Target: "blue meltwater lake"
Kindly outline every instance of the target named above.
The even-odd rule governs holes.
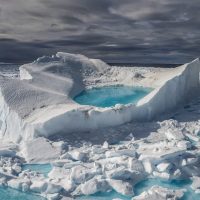
[[[119,85],[121,86],[111,86],[96,88],[89,89],[82,92],[74,98],[75,99],[73,100],[82,105],[90,105],[100,107],[109,107],[114,106],[117,104],[127,104],[131,103],[135,104],[142,98],[152,91],[152,89],[150,88],[136,87],[129,86],[125,86]]]

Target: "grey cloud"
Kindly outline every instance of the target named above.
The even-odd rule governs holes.
[[[4,62],[23,63],[31,61],[33,59],[37,59],[35,58],[39,57],[44,53],[48,54],[50,52],[54,52],[49,45],[44,44],[36,42],[21,42],[14,39],[0,39],[0,46],[1,44],[0,53],[0,60],[2,60]]]
[[[57,0],[0,0],[0,61],[4,61],[23,62],[32,60],[39,56],[46,54],[51,54],[57,51],[67,51],[73,53],[82,53],[91,57],[100,58],[110,62],[164,62],[185,62],[191,60],[199,55],[200,42],[199,29],[200,22],[199,13],[200,6],[198,0],[176,0],[172,1],[168,0],[142,0],[138,1],[134,0]]]

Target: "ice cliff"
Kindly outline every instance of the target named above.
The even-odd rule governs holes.
[[[150,120],[157,116],[174,108],[178,105],[195,95],[199,94],[200,84],[199,76],[200,70],[200,65],[199,58],[190,63],[178,67],[166,76],[161,77],[162,80],[158,80],[155,89],[148,95],[142,99],[135,105],[116,105],[115,107],[101,108],[80,105],[73,101],[73,97],[82,91],[87,87],[98,85],[123,84],[134,85],[134,81],[131,81],[135,74],[130,71],[128,80],[123,68],[114,70],[111,67],[100,60],[90,59],[82,55],[77,55],[59,52],[55,56],[49,57],[45,56],[38,59],[32,63],[24,65],[20,67],[20,77],[19,79],[0,76],[0,139],[18,142],[35,138],[39,136],[43,136],[47,137],[57,133],[69,133],[75,131],[81,131],[103,127],[119,125],[132,120],[138,121],[145,121]]]

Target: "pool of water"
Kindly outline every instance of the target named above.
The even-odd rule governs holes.
[[[190,180],[175,181],[164,181],[160,179],[148,179],[146,180],[141,182],[136,185],[134,191],[136,196],[156,185],[171,189],[186,189],[187,191],[184,196],[181,200],[199,200],[200,198],[200,194],[195,194],[193,190],[190,188],[191,182]],[[114,191],[107,193],[98,193],[94,195],[88,196],[82,196],[75,199],[80,200],[95,200],[93,199],[102,200],[111,200],[114,198],[119,198],[123,200],[131,200],[131,198],[129,197],[123,196],[119,194]]]
[[[82,105],[90,105],[100,107],[107,107],[114,106],[117,104],[123,104],[136,103],[142,98],[152,91],[152,89],[150,88],[137,87],[127,86],[107,86],[109,87],[94,88],[86,90],[81,93],[74,98],[75,99],[73,100]]]
[[[2,187],[0,187],[0,200],[45,200],[45,199],[39,196],[34,195],[29,193],[24,193],[14,189]]]
[[[34,171],[44,174],[46,177],[48,174],[52,169],[52,168],[51,164],[47,163],[49,164],[24,164],[22,167],[23,170],[31,169],[29,170]]]

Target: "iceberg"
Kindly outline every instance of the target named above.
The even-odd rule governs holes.
[[[134,81],[137,78],[134,71],[127,71],[122,68],[113,68],[102,61],[97,59],[90,59],[82,55],[59,52],[51,57],[44,56],[29,64],[22,65],[20,68],[20,78],[13,78],[0,76],[0,136],[1,140],[6,140],[18,143],[40,137],[47,137],[59,133],[69,134],[71,132],[80,131],[84,131],[123,124],[132,121],[149,121],[162,114],[168,112],[193,97],[196,96],[200,88],[200,81],[199,77],[200,69],[200,63],[198,59],[171,70],[160,78],[154,80],[150,79],[145,82],[141,81],[139,85]],[[102,108],[86,105],[80,105],[73,100],[74,97],[84,90],[95,86],[124,85],[135,85],[140,86],[153,86],[154,90],[135,104],[119,105],[118,104],[112,107]]]

